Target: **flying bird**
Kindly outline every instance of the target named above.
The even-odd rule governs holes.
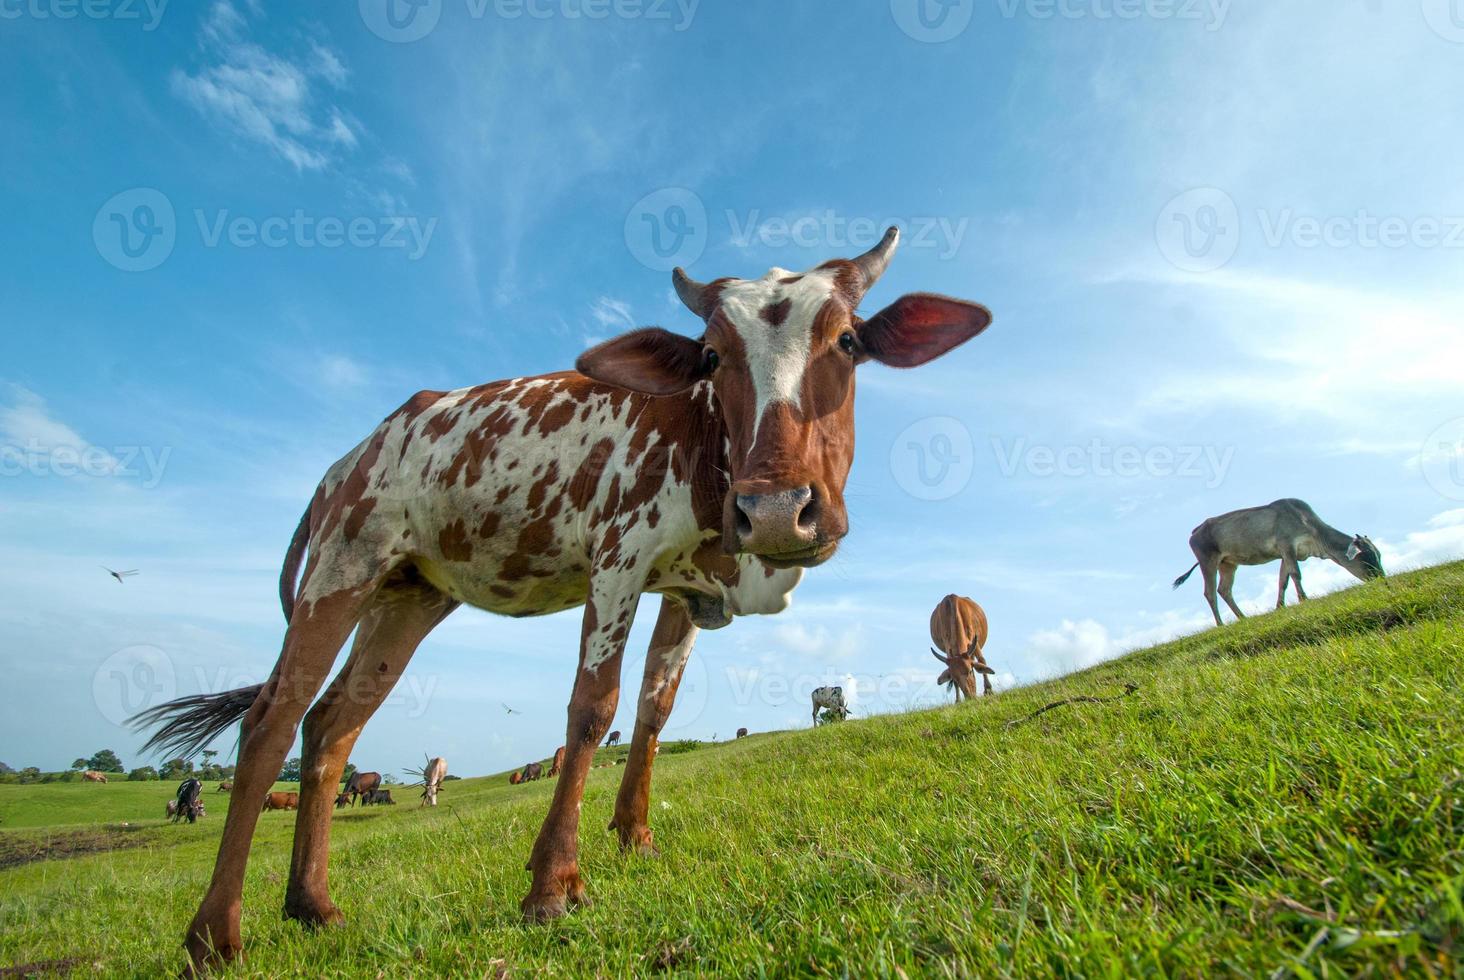
[[[119,584],[125,584],[125,579],[139,574],[139,570],[132,570],[116,571],[101,565]]]
[[[521,714],[522,712],[512,708],[505,703],[501,703],[502,707],[505,709],[506,713],[510,715],[517,714]]]

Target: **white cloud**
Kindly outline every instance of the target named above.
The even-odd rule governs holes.
[[[90,467],[100,472],[113,472],[119,464],[112,454],[93,445],[67,424],[51,416],[41,396],[19,385],[7,385],[4,390],[8,395],[9,405],[0,405],[0,445],[13,447],[18,452],[32,454],[38,459],[49,459],[60,449],[75,458],[85,456]]]
[[[635,327],[635,322],[631,315],[629,304],[606,296],[600,296],[591,309],[591,315],[602,326],[618,329],[631,329]]]
[[[332,149],[355,147],[359,137],[340,109],[322,102],[313,84],[316,80],[337,88],[344,84],[349,73],[338,56],[317,43],[298,61],[272,54],[246,38],[247,24],[237,8],[226,0],[218,0],[205,18],[202,34],[206,54],[211,63],[192,75],[180,69],[173,71],[170,82],[175,93],[203,114],[238,136],[267,146],[299,170],[321,170],[330,163]]]

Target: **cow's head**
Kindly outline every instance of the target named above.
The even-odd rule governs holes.
[[[949,656],[943,655],[932,648],[931,653],[947,667],[937,678],[938,685],[953,684],[967,698],[974,699],[976,695],[976,678],[978,674],[989,675],[996,673],[976,654],[968,653]]]
[[[1363,535],[1355,535],[1346,550],[1342,564],[1362,580],[1385,576],[1379,549],[1369,538]]]
[[[689,279],[679,267],[672,275],[678,297],[705,322],[705,333],[695,339],[652,328],[634,331],[584,352],[576,364],[579,371],[597,380],[653,395],[674,395],[703,380],[713,384],[730,445],[730,487],[723,505],[723,543],[727,551],[754,554],[773,567],[814,566],[830,558],[849,528],[843,494],[854,451],[854,376],[856,365],[872,360],[896,367],[914,367],[930,361],[983,331],[992,320],[988,309],[974,303],[926,293],[907,294],[866,320],[855,310],[884,271],[899,239],[893,227],[873,249],[853,260],[833,260],[800,275],[776,268],[757,280],[726,278],[703,284]]]

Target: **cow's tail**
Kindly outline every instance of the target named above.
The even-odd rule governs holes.
[[[309,539],[311,514],[314,502],[303,515],[292,538],[285,557],[279,584],[279,594],[286,622],[291,621],[296,601],[297,582]]]
[[[1194,570],[1200,566],[1198,560],[1189,570],[1175,580],[1171,587],[1176,590],[1180,588],[1188,579],[1192,575]]]
[[[259,684],[214,694],[195,695],[176,699],[143,711],[127,719],[134,731],[158,728],[141,749],[144,754],[155,752],[172,757],[189,758],[233,725],[239,722],[258,698],[265,685]]]

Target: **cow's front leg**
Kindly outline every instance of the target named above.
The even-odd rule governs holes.
[[[685,607],[671,598],[663,598],[657,623],[650,642],[637,710],[633,739],[609,828],[618,831],[621,849],[649,856],[657,853],[648,824],[649,797],[653,762],[659,734],[672,710],[676,693],[698,631]]]
[[[613,720],[618,699],[620,669],[625,642],[631,628],[639,594],[639,582],[633,590],[599,586],[592,581],[591,594],[584,611],[579,667],[568,711],[565,760],[547,816],[534,845],[528,865],[533,877],[530,891],[520,904],[526,921],[548,920],[563,915],[570,906],[589,903],[577,864],[579,814],[585,781],[597,748]]]

